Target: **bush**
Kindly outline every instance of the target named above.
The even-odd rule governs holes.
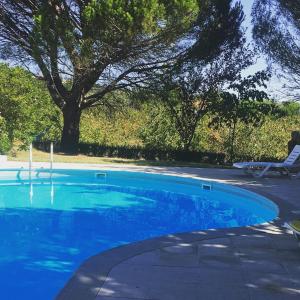
[[[205,163],[216,164],[220,165],[225,164],[225,154],[221,153],[206,152],[196,151],[185,151],[169,149],[170,150],[164,150],[158,149],[129,146],[109,146],[105,145],[84,143],[79,143],[79,153],[90,156],[103,157],[116,157],[130,159],[140,159],[160,161],[175,161],[192,162]],[[35,142],[34,145],[37,148],[44,151],[49,151],[50,142]],[[59,151],[59,144],[55,144],[55,151]]]
[[[145,115],[143,111],[125,107],[120,111],[116,111],[113,113],[106,113],[96,108],[91,109],[84,111],[81,121],[80,141],[89,144],[102,144],[114,146],[133,146],[135,145],[142,146],[143,144],[139,136],[139,131],[143,123],[144,123]]]
[[[10,143],[9,139],[7,135],[4,135],[0,134],[0,155],[4,155],[8,153],[12,146],[11,141]]]
[[[11,148],[12,145],[11,144],[9,137],[7,133],[5,121],[0,115],[0,155],[6,154]]]
[[[276,118],[268,117],[265,123],[260,127],[256,127],[240,123],[238,124],[237,129],[235,147],[235,153],[234,161],[240,161],[252,160],[257,161],[280,161],[287,157],[287,145],[292,131],[300,129],[300,120],[299,116],[288,116],[290,117]],[[217,130],[207,128],[207,124],[203,124],[198,130],[202,137],[201,147],[207,151],[225,153],[227,159],[229,152],[229,141],[230,133],[228,128],[224,127]]]
[[[144,105],[143,116],[144,114],[144,121],[140,129],[139,134],[144,146],[147,148],[162,149],[174,149],[179,148],[181,144],[179,135],[175,128],[174,123],[169,113],[163,105],[152,103],[152,105]]]
[[[19,67],[12,68],[5,64],[0,63],[0,113],[5,122],[5,127],[2,128],[2,136],[5,129],[4,141],[8,137],[11,144],[15,141],[27,145],[39,134],[51,128],[59,126],[59,112],[52,103],[51,98],[45,86],[44,82],[40,81],[33,77],[30,73]],[[3,143],[7,146],[7,142],[0,142]]]

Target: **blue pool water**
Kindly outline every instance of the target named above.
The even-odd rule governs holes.
[[[54,299],[58,292],[83,261],[92,255],[119,245],[168,234],[196,230],[233,227],[257,224],[272,220],[278,215],[277,206],[265,198],[247,191],[215,183],[206,183],[199,180],[167,176],[129,172],[57,170],[51,175],[47,172],[33,172],[30,179],[26,171],[6,170],[0,173],[0,298],[5,300],[12,299],[41,300]],[[202,184],[208,184],[211,190],[203,189]]]

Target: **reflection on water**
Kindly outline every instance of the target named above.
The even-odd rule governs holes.
[[[213,228],[240,226],[257,223],[264,221],[254,213],[246,210],[242,207],[235,208],[226,201],[219,200],[211,194],[205,193],[191,196],[164,191],[105,185],[95,185],[35,184],[21,185],[0,186],[0,285],[1,299],[52,299],[63,286],[74,270],[81,264],[83,260],[94,254],[121,244],[171,233]]]

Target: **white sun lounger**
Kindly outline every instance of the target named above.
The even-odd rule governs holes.
[[[254,174],[255,171],[260,170],[260,172],[256,175],[259,177],[263,177],[270,169],[274,169],[285,170],[289,175],[291,167],[292,168],[299,167],[300,165],[300,164],[295,164],[300,155],[300,145],[296,145],[293,150],[284,162],[279,163],[271,162],[242,162],[234,163],[233,166],[237,168],[242,169],[247,172],[251,172]],[[300,177],[300,173],[298,173],[296,177]]]

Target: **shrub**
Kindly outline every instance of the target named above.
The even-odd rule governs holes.
[[[11,148],[11,144],[6,128],[5,120],[0,115],[0,155],[6,154]]]

